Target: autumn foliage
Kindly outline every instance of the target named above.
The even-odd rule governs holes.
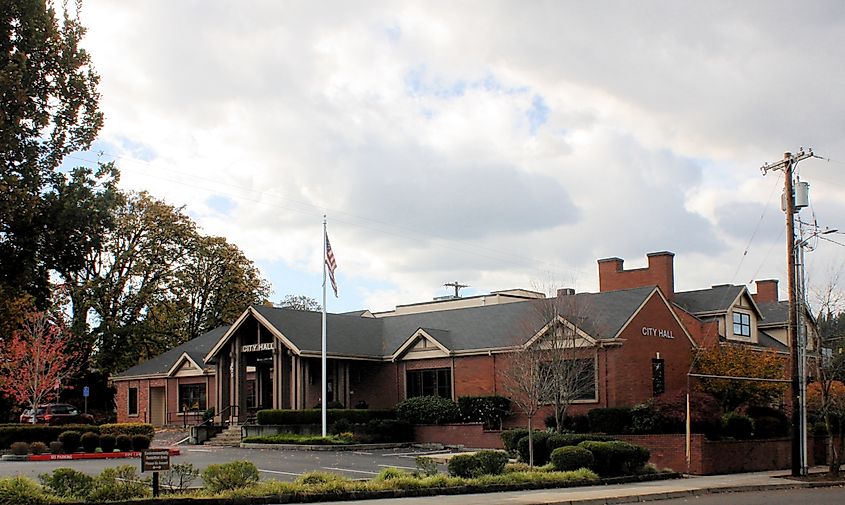
[[[696,357],[696,373],[711,375],[750,378],[775,379],[785,379],[786,359],[773,351],[763,351],[737,345],[724,345],[700,350]],[[713,395],[720,403],[725,412],[732,412],[742,405],[768,405],[783,395],[789,385],[782,382],[770,382],[747,380],[701,378],[699,384],[700,390]]]
[[[68,348],[70,334],[66,330],[62,320],[45,312],[32,312],[27,314],[19,330],[15,331],[9,339],[4,339],[0,364],[0,393],[21,404],[26,404],[32,407],[49,402],[57,397],[57,385],[70,378],[78,369],[78,356]]]

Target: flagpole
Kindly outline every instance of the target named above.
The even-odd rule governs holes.
[[[327,434],[327,340],[326,293],[327,243],[326,217],[324,214],[323,225],[323,272],[322,295],[322,329],[321,352],[321,396],[321,407],[322,435],[324,438]]]

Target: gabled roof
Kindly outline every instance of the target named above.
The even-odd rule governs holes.
[[[738,298],[743,294],[747,292],[745,286],[729,285],[725,284],[705,289],[681,292],[676,292],[674,296],[674,303],[686,311],[696,316],[713,315],[724,313],[734,306]],[[758,314],[760,313],[759,309],[751,296],[748,296],[749,301]]]
[[[166,376],[177,363],[183,359],[183,353],[197,364],[201,366],[205,366],[204,358],[206,354],[226,332],[230,326],[221,326],[159,355],[130,368],[114,376],[114,379],[124,379],[139,376]]]
[[[779,302],[759,303],[758,305],[762,318],[758,323],[758,326],[762,328],[773,327],[784,327],[788,324],[789,306],[788,301],[777,301]]]

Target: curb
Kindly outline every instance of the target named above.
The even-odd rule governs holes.
[[[774,491],[834,487],[844,487],[845,483],[829,481],[831,482],[812,482],[806,483],[800,482],[780,484],[764,484],[741,486],[734,486],[696,489],[692,490],[638,494],[619,497],[594,498],[554,501],[545,500],[536,504],[539,505],[614,505],[657,501],[698,496],[751,492]]]
[[[84,453],[62,454],[52,454],[30,455],[26,457],[25,461],[55,461],[78,460],[112,459],[127,458],[140,458],[142,453],[139,451],[130,451],[128,452],[98,453]],[[176,448],[168,448],[171,457],[180,455],[180,449]]]
[[[238,447],[250,449],[268,449],[283,450],[306,451],[353,451],[368,450],[389,449],[410,447],[410,443],[361,444],[337,445],[328,444],[324,445],[285,444],[248,443],[241,443]]]

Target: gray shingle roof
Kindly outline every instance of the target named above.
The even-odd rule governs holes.
[[[720,286],[716,286],[706,289],[674,293],[674,303],[691,314],[699,314],[717,312],[724,312],[728,310],[744,288],[743,286],[729,285],[724,285]]]
[[[113,377],[118,378],[165,374],[170,370],[183,353],[187,353],[191,359],[201,366],[205,365],[203,360],[205,356],[228,329],[228,326],[222,326],[204,334],[126,370]]]
[[[787,301],[778,301],[780,302],[762,303],[758,304],[761,313],[762,319],[759,323],[759,327],[785,326],[788,322],[789,305]]]

